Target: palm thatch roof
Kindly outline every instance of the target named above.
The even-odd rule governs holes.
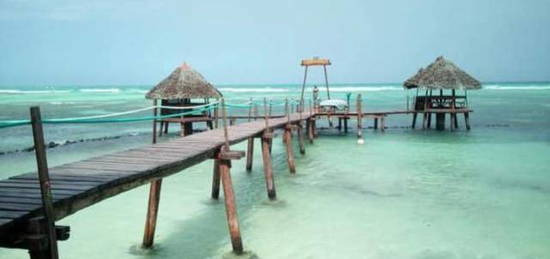
[[[176,68],[171,74],[152,89],[146,94],[146,98],[151,99],[180,99],[203,98],[221,98],[222,95],[213,85],[206,81],[202,75],[185,63],[184,64]]]
[[[481,89],[481,83],[477,80],[462,70],[453,63],[440,56],[434,62],[424,69],[421,68],[415,75],[404,82],[404,88],[408,89],[413,88],[442,89],[449,89],[472,90]]]

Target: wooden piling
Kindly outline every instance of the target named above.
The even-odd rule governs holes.
[[[249,173],[252,169],[253,157],[254,141],[254,137],[250,137],[247,141],[246,168],[246,169]],[[251,116],[256,113],[255,109],[255,105],[253,105],[253,100],[254,99],[250,98],[250,104],[248,114],[248,122],[252,121],[251,120]]]
[[[157,103],[157,99],[154,99],[153,104],[154,107],[153,112],[154,119],[153,120],[153,127],[152,142],[154,145],[157,141],[157,123],[158,121],[156,119],[158,112]],[[161,130],[162,132],[162,127]]]
[[[269,199],[274,200],[276,197],[276,192],[275,185],[273,177],[272,165],[271,156],[271,147],[270,149],[271,144],[272,134],[269,128],[269,123],[268,118],[269,114],[267,108],[267,102],[265,98],[264,99],[265,129],[262,136],[262,145],[261,143],[262,150],[262,154],[264,170],[264,174],[266,183],[267,194]]]
[[[222,97],[222,113],[224,137],[224,144],[219,155],[219,168],[221,180],[224,192],[224,199],[229,230],[233,251],[237,254],[243,254],[243,246],[240,232],[235,199],[230,172],[231,162],[226,154],[230,153],[230,149],[228,132],[227,115],[224,99]]]
[[[363,115],[362,110],[362,95],[358,93],[357,98],[356,108],[357,110],[357,135],[358,139],[362,141],[363,137],[362,126],[362,119]]]
[[[287,157],[287,159],[289,170],[291,174],[295,174],[296,172],[294,157],[292,145],[292,141],[291,130],[290,128],[285,128],[283,137],[287,140],[285,142]]]
[[[33,252],[32,249],[30,251],[36,254],[36,256],[43,256],[46,258],[56,259],[59,257],[58,253],[57,240],[55,226],[55,216],[53,208],[51,188],[44,137],[40,109],[38,106],[30,107],[30,114],[33,136],[38,173],[42,203],[45,219],[44,226],[46,230],[47,242],[47,249]]]
[[[344,120],[344,133],[348,133],[348,121],[349,117],[345,116],[343,120]]]
[[[213,170],[212,185],[211,198],[216,200],[219,199],[220,183],[220,160],[216,158],[214,160]]]
[[[436,129],[439,130],[444,130],[445,128],[445,113],[436,113]]]
[[[224,200],[226,209],[226,213],[231,241],[233,250],[236,254],[240,254],[244,251],[241,237],[236,206],[235,197],[232,185],[232,181],[230,173],[230,160],[224,160],[220,160],[219,167],[220,174],[224,192]]]
[[[157,218],[160,199],[160,193],[161,189],[162,179],[158,179],[151,182],[150,188],[149,198],[144,235],[143,237],[142,248],[151,248],[153,245]]]
[[[299,144],[299,149],[301,154],[304,155],[305,153],[305,148],[304,141],[303,130],[301,122],[301,120],[297,126],[297,132]]]
[[[458,123],[458,115],[455,113],[453,113],[454,128],[457,129],[459,128]]]
[[[145,225],[144,234],[142,244],[142,248],[152,248],[154,241],[154,237],[160,199],[160,194],[162,179],[158,179],[151,182],[149,196],[148,206]],[[156,144],[157,141],[156,136],[156,120],[154,120],[153,132],[153,136],[152,144]],[[155,98],[154,103],[155,108],[154,111],[154,116],[157,117],[157,101]],[[162,125],[160,130],[162,133]]]
[[[380,127],[382,132],[386,131],[385,130],[385,117],[383,114],[380,118]]]
[[[308,137],[310,144],[312,144],[314,143],[314,139],[313,120],[314,119],[310,118],[307,121],[308,133]]]
[[[466,129],[469,130],[470,130],[469,114],[470,113],[466,112],[464,114]]]
[[[426,129],[427,125],[427,114],[425,111],[423,114],[423,120],[422,129]]]
[[[296,171],[295,168],[294,156],[292,146],[292,128],[290,122],[290,115],[288,99],[287,97],[285,100],[285,110],[287,119],[287,123],[284,130],[283,141],[286,147],[287,159],[288,164],[290,173],[294,175]]]
[[[373,127],[376,131],[378,128],[378,117],[377,115],[374,119],[374,125]]]
[[[254,138],[252,137],[250,138],[248,138],[247,148],[246,163],[246,169],[247,171],[251,171],[252,170],[254,146]]]
[[[269,148],[270,143],[269,142],[269,138],[268,136],[264,136],[263,138],[262,136],[262,154],[264,170],[265,179],[268,198],[272,200],[276,198],[276,192],[275,185],[273,177],[272,165],[271,156]]]
[[[450,112],[449,115],[450,121],[449,119],[449,124],[450,128],[449,126],[450,131],[454,131],[454,125],[455,125],[454,121],[454,117],[452,112]]]
[[[413,113],[413,118],[411,128],[414,129],[415,129],[417,117],[418,113],[416,112]]]

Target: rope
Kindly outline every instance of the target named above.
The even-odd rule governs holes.
[[[16,121],[1,121],[0,124],[0,128],[5,128],[19,126],[30,124],[30,120],[20,120]]]
[[[46,123],[55,124],[66,123],[103,123],[126,122],[132,122],[143,121],[156,120],[160,120],[168,118],[178,117],[182,116],[189,115],[200,112],[210,110],[209,108],[201,108],[203,109],[189,111],[181,113],[167,115],[157,116],[132,117],[128,118],[102,119],[70,119],[72,120],[64,119],[46,119],[41,122]]]
[[[98,115],[79,117],[44,119],[41,121],[44,123],[51,124],[74,123],[107,123],[132,122],[154,120],[161,120],[163,119],[177,117],[194,114],[206,111],[210,111],[216,108],[220,105],[219,101],[202,105],[181,107],[179,106],[152,106],[121,112]],[[126,118],[117,118],[105,119],[107,118],[114,117],[136,113],[147,111],[156,108],[179,110],[190,110],[185,112],[167,115],[155,116],[132,117]],[[4,128],[20,126],[30,124],[30,120],[5,120],[0,122],[0,128]],[[225,107],[233,109],[249,108],[262,102],[257,101],[247,101],[249,102],[237,104],[225,103]],[[270,101],[271,106],[285,106],[285,101],[276,102]],[[288,101],[291,103],[298,104],[300,100],[292,99]]]

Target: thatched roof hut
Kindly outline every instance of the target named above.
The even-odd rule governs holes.
[[[146,98],[151,99],[166,99],[164,100],[179,99],[206,98],[221,98],[222,95],[213,85],[206,81],[202,75],[185,63],[184,64],[175,69],[171,74],[152,89],[146,94]]]
[[[424,69],[420,69],[418,73],[404,82],[404,88],[408,89],[413,88],[440,89],[471,90],[481,89],[481,83],[477,80],[462,70],[453,63],[440,56],[434,62]]]

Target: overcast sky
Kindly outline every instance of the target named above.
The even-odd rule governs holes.
[[[166,76],[184,60],[215,84],[300,83],[303,71],[298,62],[303,58],[317,56],[330,58],[334,64],[329,68],[330,81],[342,83],[365,82],[401,82],[440,55],[445,56],[482,81],[550,81],[550,0],[462,0],[458,1],[430,0],[402,0],[280,1],[222,1],[86,0],[0,0],[0,85],[104,85],[155,84]],[[320,79],[319,70],[313,76]]]

